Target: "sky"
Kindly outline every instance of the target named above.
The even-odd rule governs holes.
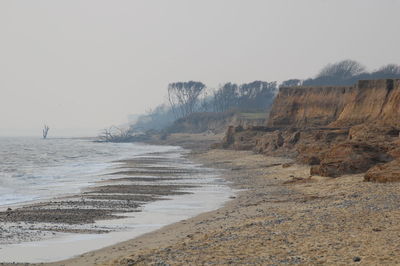
[[[400,63],[400,46],[399,21],[400,0],[180,0],[0,0],[0,136],[40,136],[44,122],[50,126],[49,136],[95,136],[105,127],[126,123],[128,114],[140,114],[165,101],[167,84],[171,82],[194,80],[201,81],[213,89],[224,82],[279,81],[291,78],[306,78],[314,76],[324,65],[346,59],[357,60],[372,70],[389,63]]]

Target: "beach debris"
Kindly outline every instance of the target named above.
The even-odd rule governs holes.
[[[294,163],[283,163],[282,166],[282,168],[288,168],[294,165]]]

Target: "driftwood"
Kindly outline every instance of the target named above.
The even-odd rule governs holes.
[[[128,129],[122,129],[118,127],[114,126],[111,126],[111,127],[104,129],[100,135],[98,136],[101,142],[128,142],[132,138],[132,134],[130,130]]]

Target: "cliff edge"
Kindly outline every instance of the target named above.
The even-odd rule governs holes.
[[[390,169],[396,169],[400,168],[400,80],[387,79],[383,80],[361,80],[355,86],[339,87],[287,87],[281,88],[274,102],[266,127],[229,127],[223,146],[235,149],[251,149],[257,152],[270,155],[289,156],[296,158],[300,162],[312,165],[311,174],[324,176],[337,177],[345,174],[362,173],[367,172],[365,180],[369,181],[384,182],[400,180],[400,176],[397,170],[393,173]]]
[[[281,88],[275,100],[269,117],[267,126],[272,127],[312,127],[319,126],[342,127],[349,127],[368,122],[377,122],[390,125],[400,125],[400,80],[387,79],[385,80],[363,80],[358,82],[355,86],[341,87],[285,87]]]
[[[353,101],[357,92],[357,87],[352,86],[348,87],[286,87],[280,88],[279,92],[274,101],[268,121],[267,127],[301,127],[324,126],[337,120],[339,116],[343,111],[346,105]]]

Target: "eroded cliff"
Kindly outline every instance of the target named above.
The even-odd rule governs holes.
[[[352,101],[357,93],[357,89],[354,85],[350,87],[287,87],[281,88],[275,100],[269,117],[268,124],[269,127],[288,127],[286,126],[297,127],[325,126],[337,119],[347,104]]]
[[[332,123],[333,126],[352,126],[364,123],[377,123],[383,125],[400,126],[400,80],[373,80],[371,81],[359,81],[356,88],[357,90],[354,98],[347,103],[337,120]]]
[[[335,177],[345,174],[360,173],[370,170],[375,174],[366,176],[367,181],[385,182],[394,180],[393,176],[387,179],[387,169],[394,169],[396,162],[400,163],[400,148],[399,144],[400,120],[400,80],[374,80],[372,81],[360,81],[355,86],[347,87],[306,87],[281,88],[274,102],[266,127],[230,128],[225,139],[224,146],[239,149],[252,149],[257,152],[272,155],[290,156],[294,157],[300,162],[312,165],[311,174]],[[380,167],[371,168],[376,165],[381,165],[391,162],[390,167]]]
[[[356,86],[344,87],[291,87],[281,88],[276,98],[272,108],[268,122],[268,126],[273,127],[313,127],[317,126],[348,127],[367,122],[377,122],[392,125],[399,125],[400,109],[400,80],[377,80],[359,81]]]

